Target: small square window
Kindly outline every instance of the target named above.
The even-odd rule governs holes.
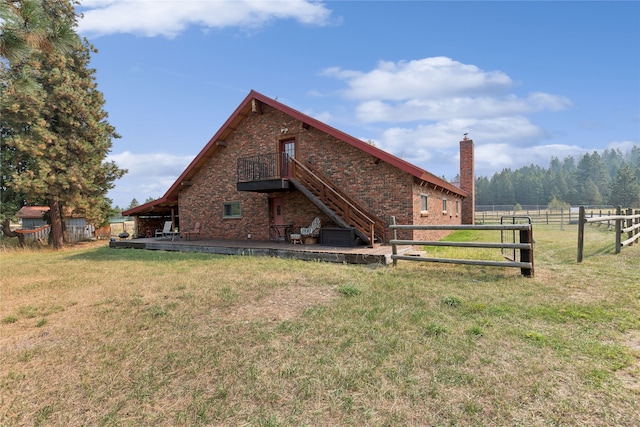
[[[223,204],[223,218],[239,218],[241,217],[241,213],[240,202],[227,202]]]

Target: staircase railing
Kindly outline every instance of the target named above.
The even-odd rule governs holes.
[[[338,215],[347,223],[358,231],[368,239],[370,244],[373,245],[376,239],[380,242],[385,241],[386,227],[384,221],[369,212],[343,192],[326,177],[322,175],[319,171],[313,170],[310,164],[304,164],[293,158],[290,160],[295,164],[294,169],[293,177],[324,204]]]

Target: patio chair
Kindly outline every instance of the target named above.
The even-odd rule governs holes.
[[[181,232],[182,236],[184,236],[187,240],[191,240],[191,238],[200,239],[200,234],[201,222],[197,221],[199,222],[196,222],[193,229]]]
[[[300,233],[303,238],[306,237],[318,237],[320,232],[320,218],[316,217],[313,221],[309,227],[301,227],[300,232]]]
[[[158,229],[155,230],[155,237],[162,237],[171,235],[172,233],[171,229],[172,225],[172,221],[166,221],[162,230]]]

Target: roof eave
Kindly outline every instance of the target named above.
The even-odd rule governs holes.
[[[164,198],[157,199],[135,207],[122,212],[122,216],[134,216],[152,212],[171,208],[177,205],[177,199],[170,199],[162,197]]]

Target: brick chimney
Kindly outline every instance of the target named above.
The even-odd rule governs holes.
[[[469,196],[462,201],[461,210],[461,224],[474,224],[475,210],[475,186],[474,163],[474,145],[473,140],[470,139],[465,135],[464,139],[460,142],[460,188],[469,193]]]

